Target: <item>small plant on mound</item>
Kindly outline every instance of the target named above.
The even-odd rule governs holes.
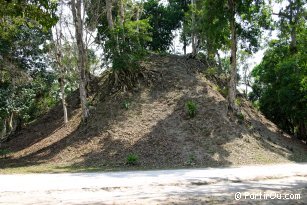
[[[130,106],[130,102],[128,100],[124,100],[123,104],[123,108],[127,110],[128,110]]]
[[[213,67],[208,68],[205,72],[206,74],[206,75],[210,77],[211,76],[213,76],[217,74],[217,69]]]
[[[0,149],[0,154],[1,158],[7,158],[7,154],[8,155],[12,152],[10,150],[6,149]]]
[[[138,159],[139,159],[137,155],[135,154],[129,154],[127,157],[127,159],[126,164],[129,165],[136,165],[138,163]]]
[[[245,119],[243,114],[241,113],[243,112],[237,112],[236,115],[237,119],[238,117],[239,123],[242,123],[244,120]]]
[[[235,100],[235,104],[240,107],[242,103],[242,100],[240,98],[236,98]]]
[[[194,154],[190,154],[189,157],[189,158],[186,164],[190,166],[194,166],[196,163],[196,156]]]
[[[215,86],[213,89],[219,92],[222,96],[226,98],[228,95],[228,88],[226,87]]]
[[[196,103],[191,100],[190,100],[186,102],[186,106],[188,115],[192,118],[195,117],[197,109]]]

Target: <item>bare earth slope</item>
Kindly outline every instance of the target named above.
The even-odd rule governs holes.
[[[139,157],[138,166],[144,168],[170,168],[191,166],[204,167],[256,164],[277,163],[293,161],[300,162],[307,161],[307,146],[283,133],[273,124],[252,107],[249,102],[242,100],[241,105],[244,121],[227,115],[227,104],[225,99],[217,90],[215,85],[206,79],[205,75],[198,71],[202,69],[202,64],[195,60],[187,60],[183,57],[173,56],[152,56],[144,65],[147,71],[154,71],[160,75],[147,87],[141,86],[130,91],[113,94],[106,97],[99,101],[91,112],[91,117],[86,125],[80,123],[80,108],[78,108],[77,95],[73,95],[69,101],[70,111],[70,121],[67,126],[62,126],[61,109],[59,105],[41,119],[19,132],[15,138],[3,146],[8,148],[13,152],[9,158],[0,160],[0,167],[43,164],[51,164],[102,167],[126,167],[127,156],[132,153]],[[188,100],[193,100],[197,105],[197,115],[193,118],[188,117],[185,105]],[[128,109],[124,108],[123,103],[129,105]]]

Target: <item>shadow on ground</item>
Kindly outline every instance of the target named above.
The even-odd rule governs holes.
[[[91,111],[91,117],[86,124],[81,124],[79,119],[66,128],[63,128],[60,108],[56,108],[36,123],[21,132],[10,142],[6,146],[16,153],[21,152],[12,159],[1,159],[0,168],[36,165],[47,163],[52,164],[68,164],[73,167],[119,167],[130,168],[127,164],[127,155],[133,154],[138,156],[137,167],[146,168],[205,167],[229,166],[235,163],[235,159],[231,158],[237,151],[242,158],[250,149],[244,145],[251,140],[257,140],[254,144],[250,143],[254,150],[266,151],[268,153],[274,153],[281,158],[289,159],[295,161],[306,161],[307,149],[298,142],[289,138],[286,144],[278,133],[271,130],[263,121],[259,120],[259,116],[249,115],[249,110],[244,115],[250,119],[242,122],[235,117],[228,117],[225,99],[204,79],[203,75],[191,72],[185,59],[180,57],[172,56],[168,57],[158,57],[148,63],[149,68],[160,72],[161,78],[155,81],[151,86],[138,88],[124,93],[120,92],[106,97],[96,105],[96,109]],[[77,96],[75,93],[70,100],[70,118],[78,118],[78,105]],[[186,103],[189,99],[197,104],[197,114],[193,119],[187,115]],[[125,109],[123,102],[129,102],[129,108]],[[246,163],[258,163],[256,158]],[[234,150],[227,147],[232,142]],[[27,152],[23,152],[30,147],[34,147]],[[243,137],[252,136],[247,140]],[[254,153],[249,153],[252,159]],[[249,129],[252,124],[254,129]],[[293,143],[291,147],[288,143]]]

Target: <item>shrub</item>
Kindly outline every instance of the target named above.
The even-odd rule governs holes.
[[[190,154],[189,157],[188,162],[187,160],[187,165],[191,166],[195,165],[196,160],[196,156],[194,154]]]
[[[197,109],[196,103],[191,100],[190,99],[187,103],[186,101],[186,106],[188,115],[192,118],[195,117]]]
[[[126,100],[123,102],[123,108],[127,110],[128,110],[130,106],[130,102]]]
[[[9,155],[11,152],[11,151],[7,149],[0,149],[0,155],[2,158],[6,158],[8,154]]]
[[[213,76],[217,74],[217,69],[213,67],[208,68],[205,72],[207,74],[205,75],[212,76]]]
[[[237,114],[236,112],[236,115],[240,122],[241,120],[241,122],[244,121],[244,114],[243,116],[242,112],[238,112]]]
[[[131,165],[136,165],[138,161],[139,158],[138,157],[136,154],[130,154],[127,156],[127,160],[126,164]]]
[[[228,95],[228,88],[226,87],[222,87],[222,88],[219,86],[215,86],[214,89],[215,90],[219,92],[222,96],[226,98]]]
[[[242,103],[242,100],[240,98],[236,98],[235,100],[235,104],[240,107]]]

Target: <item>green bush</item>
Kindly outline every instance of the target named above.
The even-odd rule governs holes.
[[[186,106],[188,115],[192,118],[195,117],[197,111],[197,107],[196,103],[191,100],[190,99],[187,103],[186,101]]]
[[[138,159],[139,159],[137,155],[135,154],[129,154],[127,157],[127,159],[126,164],[131,165],[136,165],[138,163]]]

